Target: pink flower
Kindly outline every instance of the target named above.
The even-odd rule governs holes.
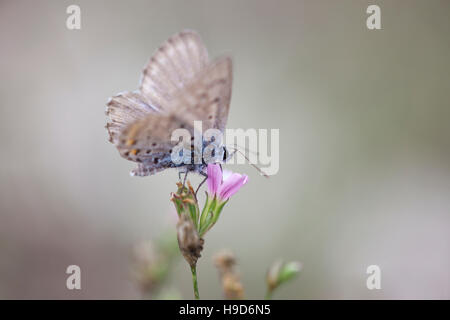
[[[225,201],[235,194],[248,180],[248,176],[244,174],[233,173],[229,171],[222,172],[221,168],[219,164],[208,164],[207,171],[208,178],[207,179],[208,193],[212,196],[217,196],[220,200]]]

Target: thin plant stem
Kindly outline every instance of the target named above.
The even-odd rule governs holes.
[[[272,296],[273,290],[267,290],[266,294],[264,299],[267,300],[271,300],[272,298]]]
[[[193,288],[196,301],[200,299],[199,294],[198,287],[197,276],[196,265],[192,266],[191,267],[192,278],[193,284]]]

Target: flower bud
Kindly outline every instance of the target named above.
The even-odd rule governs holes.
[[[244,298],[244,289],[242,283],[241,283],[239,278],[237,274],[231,273],[225,273],[222,277],[222,287],[223,285],[224,294],[226,299],[235,300],[239,300]]]
[[[286,282],[292,279],[301,271],[302,265],[300,262],[293,262],[285,263],[281,260],[277,260],[269,269],[266,279],[268,290],[268,292],[273,292],[277,287]]]
[[[217,268],[220,272],[220,273],[233,272],[233,269],[236,264],[236,259],[233,253],[229,250],[224,249],[217,253],[214,257],[214,263]]]
[[[171,201],[173,202],[177,211],[179,218],[184,214],[190,215],[189,216],[194,223],[197,228],[199,213],[199,209],[195,193],[191,185],[188,180],[188,187],[184,186],[180,183],[177,184],[178,189],[176,193],[172,193]]]
[[[231,251],[227,250],[223,250],[214,256],[214,262],[220,274],[224,295],[226,299],[244,299],[244,288],[240,280],[239,274],[236,272],[234,267],[236,263],[236,260],[234,255]]]

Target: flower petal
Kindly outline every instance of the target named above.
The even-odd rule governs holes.
[[[208,190],[210,195],[214,196],[217,192],[222,181],[222,171],[219,164],[208,164],[207,169],[207,176],[208,174],[207,182]]]
[[[219,197],[223,200],[227,200],[228,199],[238,191],[248,180],[248,176],[246,175],[242,175],[237,173],[233,173],[223,183],[219,188],[218,193],[219,193]]]
[[[232,171],[225,169],[224,171],[223,169],[222,178],[222,182],[226,181],[233,173]]]

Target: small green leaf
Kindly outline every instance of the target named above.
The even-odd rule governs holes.
[[[200,227],[199,225],[200,234],[202,234],[202,231],[205,230],[209,222],[208,223],[209,214],[214,208],[216,204],[216,198],[210,198],[208,194],[206,194],[206,199],[205,204],[200,217]]]
[[[198,225],[198,221],[197,216],[198,207],[197,205],[189,204],[187,206],[189,210],[190,216],[193,222],[197,230]]]

